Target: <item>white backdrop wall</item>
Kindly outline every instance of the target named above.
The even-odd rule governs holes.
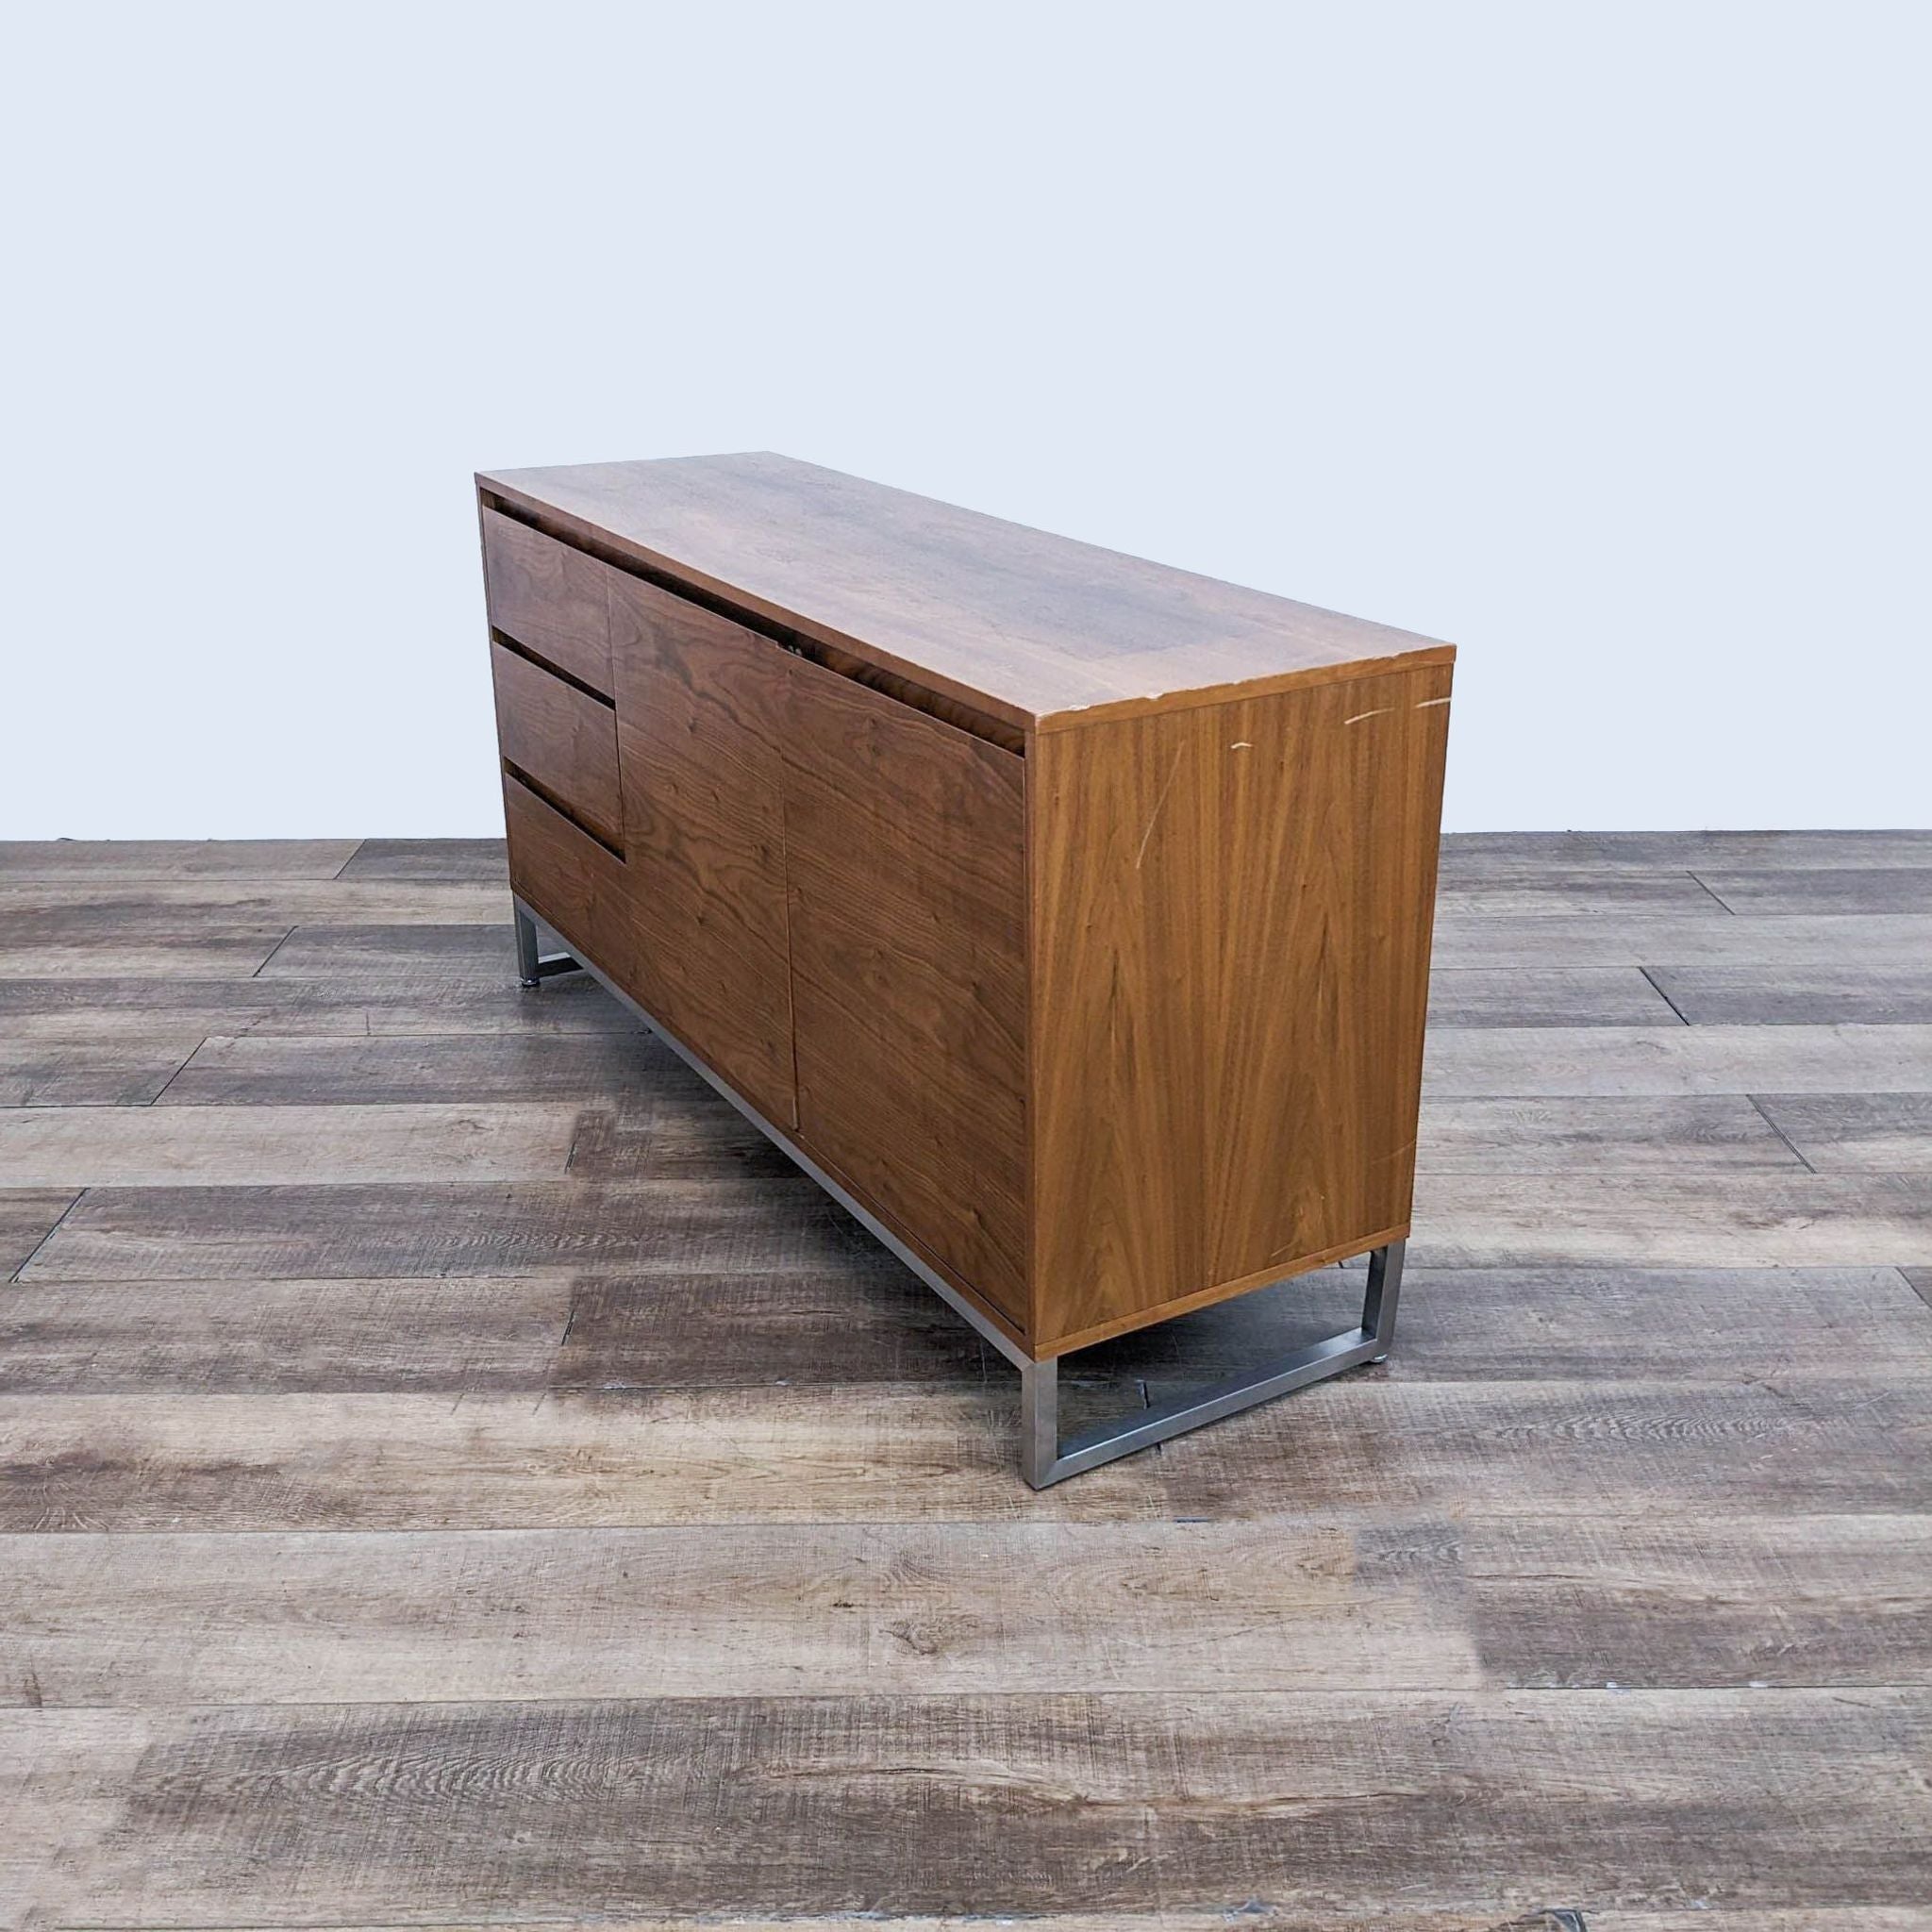
[[[1929,821],[1927,75],[1932,8],[1829,4],[993,4],[429,7],[82,6],[16,9],[2,63],[8,175],[3,836],[436,835],[500,829],[470,472],[478,467],[766,447],[1461,643],[1448,813],[1452,828],[1861,826]]]

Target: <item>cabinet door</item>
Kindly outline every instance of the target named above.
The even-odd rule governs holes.
[[[1025,1329],[1024,759],[805,659],[791,658],[791,695],[785,738],[786,829],[800,1142],[865,1201],[944,1274]]]
[[[778,644],[646,582],[611,570],[608,576],[621,781],[636,998],[771,1121],[789,1129],[796,1125],[786,926],[783,808],[777,731],[791,658]]]

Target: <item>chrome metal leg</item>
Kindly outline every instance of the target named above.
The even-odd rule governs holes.
[[[1366,1363],[1385,1361],[1392,1344],[1405,1245],[1400,1241],[1372,1252],[1360,1327],[1318,1341],[1274,1363],[1118,1420],[1092,1425],[1060,1445],[1058,1425],[1058,1358],[1022,1365],[1022,1470],[1027,1483],[1037,1490],[1192,1429]]]
[[[579,962],[569,953],[540,957],[535,919],[521,901],[513,899],[513,918],[520,985],[526,990],[537,987],[542,979],[565,973],[583,970]]]
[[[1362,1322],[1364,1331],[1374,1336],[1380,1351],[1367,1357],[1372,1364],[1386,1361],[1393,1341],[1406,1246],[1406,1242],[1397,1241],[1372,1252]]]
[[[1022,1363],[1022,1470],[1024,1480],[1035,1490],[1044,1488],[1069,1472],[1058,1471],[1058,1358],[1050,1357],[1037,1362]]]
[[[539,985],[539,954],[535,924],[519,902],[513,902],[513,919],[520,985],[526,989]]]

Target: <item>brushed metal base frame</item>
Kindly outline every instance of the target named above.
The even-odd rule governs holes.
[[[581,962],[569,953],[540,956],[536,921],[521,901],[513,900],[513,920],[521,987],[527,990],[537,988],[544,978],[583,970]]]
[[[788,1157],[1021,1373],[1021,1471],[1025,1481],[1037,1490],[1358,1366],[1385,1360],[1392,1344],[1406,1242],[1394,1241],[1371,1252],[1361,1326],[1322,1341],[1247,1374],[1082,1431],[1063,1445],[1058,1441],[1058,1357],[1036,1360],[972,1301],[955,1289],[779,1128],[711,1070],[698,1056],[594,963],[576,953],[539,957],[534,912],[519,898],[512,899],[521,985],[529,989],[557,974],[579,970],[589,974]]]
[[[1201,1390],[1192,1391],[1123,1418],[1093,1424],[1062,1444],[1058,1440],[1058,1357],[1022,1363],[1022,1473],[1029,1485],[1037,1490],[1355,1368],[1386,1360],[1392,1345],[1406,1243],[1398,1241],[1372,1251],[1360,1327],[1326,1338],[1277,1360]]]

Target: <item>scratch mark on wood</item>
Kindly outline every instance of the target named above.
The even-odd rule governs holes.
[[[1135,860],[1135,870],[1141,870],[1147,847],[1167,798],[1173,789],[1186,747],[1182,746],[1176,750],[1172,766],[1145,827]]]

